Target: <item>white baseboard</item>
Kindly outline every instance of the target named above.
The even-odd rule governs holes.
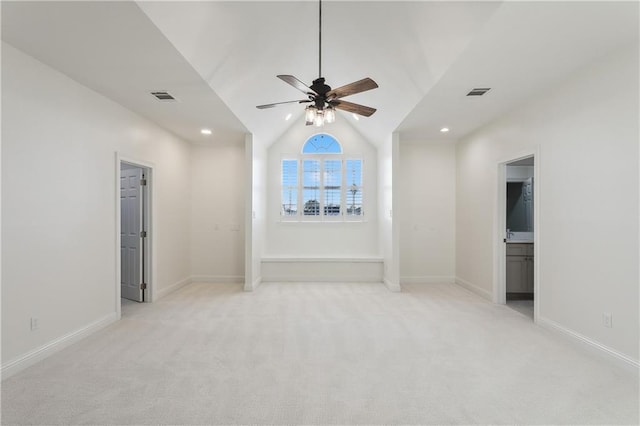
[[[154,302],[179,289],[193,282],[191,277],[188,277],[175,283],[169,286],[164,288],[157,291],[157,297],[154,297],[153,302]]]
[[[211,275],[194,275],[190,277],[191,283],[244,283],[244,276],[233,276]]]
[[[537,324],[544,328],[570,338],[571,340],[584,346],[591,350],[595,350],[599,353],[616,362],[617,364],[626,369],[632,369],[637,375],[640,368],[640,362],[630,357],[591,339],[579,333],[569,329],[549,319],[541,317],[538,317]]]
[[[252,282],[253,283],[247,283],[245,280],[245,285],[244,289],[246,292],[250,292],[255,290],[262,282],[262,277],[259,277]]]
[[[41,361],[50,356],[107,326],[117,321],[117,313],[113,312],[79,329],[54,340],[2,365],[0,375],[3,380]]]
[[[386,278],[385,279],[384,277],[383,282],[388,289],[392,292],[401,292],[401,288],[399,284],[393,282]]]
[[[400,278],[400,284],[442,284],[444,283],[451,284],[455,283],[455,277],[451,276],[405,276]]]
[[[493,301],[492,294],[491,292],[481,288],[475,285],[470,282],[458,277],[455,277],[455,283],[469,290],[485,299],[489,301]]]

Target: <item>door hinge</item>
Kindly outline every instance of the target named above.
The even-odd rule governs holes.
[[[147,288],[147,284],[145,283],[141,283],[140,285],[140,289],[142,290],[146,290]]]
[[[145,231],[141,231],[140,233],[140,237],[142,238],[146,238],[147,236],[147,232]]]
[[[147,181],[146,178],[144,178],[140,180],[140,186],[145,186],[147,185]]]

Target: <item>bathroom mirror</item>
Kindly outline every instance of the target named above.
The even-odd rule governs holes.
[[[507,197],[506,208],[506,217],[507,229],[511,232],[533,232],[533,179],[529,178],[524,181],[514,182],[507,182],[507,188],[506,193]]]

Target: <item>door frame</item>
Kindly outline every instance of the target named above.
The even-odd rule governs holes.
[[[143,219],[147,229],[147,238],[143,241],[145,257],[144,260],[145,279],[147,286],[145,297],[145,302],[153,302],[155,297],[155,291],[156,263],[155,228],[153,220],[155,218],[156,208],[154,194],[154,164],[131,157],[126,156],[116,151],[115,156],[115,232],[115,290],[115,303],[117,318],[120,319],[121,315],[121,256],[120,252],[121,240],[120,234],[121,228],[121,211],[120,192],[121,164],[125,164],[141,168],[144,170],[145,177],[147,181],[146,189],[143,193],[144,216]]]
[[[493,302],[499,304],[506,304],[506,245],[504,241],[506,229],[506,185],[507,181],[506,170],[507,164],[530,157],[534,157],[534,183],[533,188],[534,210],[534,322],[538,323],[540,308],[541,293],[540,286],[540,235],[542,234],[540,226],[540,213],[542,181],[540,171],[540,147],[520,152],[498,162],[497,169],[497,181],[496,212],[494,220],[494,261]]]

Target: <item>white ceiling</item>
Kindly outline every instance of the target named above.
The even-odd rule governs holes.
[[[242,140],[243,132],[250,131],[258,141],[269,145],[291,126],[302,126],[303,106],[296,104],[258,111],[254,105],[305,98],[298,91],[276,78],[276,74],[292,74],[309,84],[318,76],[318,6],[316,1],[78,2],[2,2],[2,39],[191,142],[201,143],[222,138]],[[421,140],[456,140],[565,78],[575,70],[621,45],[638,40],[638,4],[634,2],[431,2],[325,1],[323,5],[323,75],[333,88],[367,77],[374,79],[381,87],[346,99],[379,109],[373,116],[355,121],[350,114],[340,113],[338,119],[348,121],[374,144],[388,139],[394,130]],[[147,93],[154,90],[168,90],[181,101],[173,104],[159,103]],[[484,97],[468,98],[465,94],[474,87],[492,87]],[[212,127],[215,133],[208,139],[198,133],[201,127]],[[438,131],[443,125],[452,129],[446,136]],[[286,114],[293,113],[292,120],[285,121]]]
[[[245,127],[193,68],[176,50],[134,2],[50,2],[2,1],[2,40],[49,65],[81,83],[166,128],[184,139],[198,143],[207,143],[207,138],[200,134],[200,129],[204,127],[212,129],[214,137],[244,141]],[[151,96],[150,91],[167,90],[179,100],[174,103],[163,103]]]
[[[625,2],[590,1],[584,2],[511,2],[503,4],[487,22],[482,30],[430,91],[396,129],[408,136],[412,134],[419,135],[419,140],[456,139],[508,112],[531,97],[551,89],[581,67],[600,58],[605,58],[611,51],[630,43],[638,43],[638,3]],[[467,97],[466,92],[475,87],[487,87],[492,89],[481,97]],[[452,129],[444,138],[439,130],[443,125]]]
[[[139,2],[140,6],[167,37],[254,134],[269,143],[293,123],[300,125],[303,107],[296,104],[269,110],[256,110],[256,105],[289,100],[304,99],[304,95],[275,77],[279,74],[292,74],[309,85],[318,75],[318,3],[311,2]],[[466,46],[498,4],[489,2],[462,3],[400,2],[324,2],[323,7],[323,75],[331,87],[338,87],[366,77],[374,79],[379,85],[379,89],[350,97],[350,101],[378,108],[372,117],[355,122],[350,114],[339,113],[339,119],[349,120],[372,141],[384,140],[429,90]],[[292,123],[286,123],[284,119],[288,112],[295,114]]]

